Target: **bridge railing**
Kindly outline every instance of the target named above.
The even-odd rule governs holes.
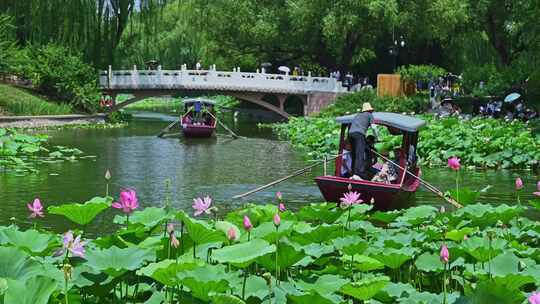
[[[208,70],[160,70],[112,70],[102,71],[99,78],[102,88],[114,90],[177,89],[190,89],[234,91],[278,92],[289,93],[330,92],[342,92],[346,90],[339,81],[333,78],[305,76],[295,76],[287,74],[275,74]]]

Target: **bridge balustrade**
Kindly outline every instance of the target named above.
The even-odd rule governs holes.
[[[151,89],[156,90],[165,89],[163,90],[184,89],[230,91],[245,91],[307,94],[311,92],[333,92],[337,93],[347,91],[340,82],[333,78],[305,76],[296,76],[285,74],[275,74],[205,70],[112,70],[100,72],[99,82],[103,88],[111,90],[146,90]]]

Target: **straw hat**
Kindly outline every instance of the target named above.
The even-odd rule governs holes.
[[[374,111],[374,110],[370,104],[371,103],[365,102],[367,103],[363,103],[362,108],[362,112],[366,112],[370,111],[370,112]]]

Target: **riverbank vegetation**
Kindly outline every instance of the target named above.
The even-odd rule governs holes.
[[[398,211],[385,212],[372,210],[373,204],[361,204],[362,197],[357,193],[349,193],[343,198],[341,206],[325,203],[305,206],[296,211],[289,210],[279,194],[279,204],[251,205],[221,216],[216,213],[217,204],[209,197],[193,199],[193,215],[171,208],[168,199],[163,208],[153,207],[138,210],[140,205],[134,190],[124,190],[118,200],[108,197],[96,197],[85,203],[50,206],[38,199],[20,208],[28,208],[33,227],[25,230],[15,225],[0,227],[0,297],[9,304],[16,298],[20,304],[129,302],[134,303],[295,303],[456,303],[521,303],[536,296],[536,291],[540,286],[540,267],[537,248],[540,241],[540,224],[523,216],[528,207],[520,206],[473,204],[452,212],[426,205]],[[90,237],[85,227],[108,208],[117,213],[110,233]],[[71,230],[60,235],[40,227],[41,217],[59,217],[71,222]]]
[[[69,114],[73,113],[72,107],[67,104],[49,100],[31,93],[29,91],[4,84],[0,84],[0,115],[56,115]]]
[[[189,98],[187,97],[183,98],[148,98],[144,100],[128,105],[126,109],[137,111],[152,111],[168,113],[174,113],[183,111],[184,107],[183,103],[183,99]],[[213,100],[216,104],[216,108],[218,111],[223,108],[232,108],[238,106],[240,103],[236,98],[224,95],[217,95],[213,96],[200,97],[203,98],[207,98]]]
[[[538,166],[540,158],[540,137],[532,132],[529,124],[518,121],[508,122],[494,119],[476,118],[466,120],[452,117],[439,119],[429,115],[421,115],[427,122],[426,127],[421,130],[418,145],[418,152],[421,162],[426,165],[444,165],[449,157],[454,156],[461,157],[463,165],[485,168],[530,168]],[[418,110],[426,104],[426,98],[392,98],[388,97],[382,98],[376,97],[375,93],[366,91],[352,94],[339,98],[335,104],[322,111],[314,117],[291,118],[287,124],[275,124],[271,126],[282,138],[289,139],[294,146],[306,152],[310,158],[321,159],[326,155],[335,155],[338,150],[340,125],[335,122],[335,116],[356,113],[363,102],[371,102],[374,108],[379,110],[409,113],[413,110]],[[381,132],[377,148],[381,150],[392,151],[392,147],[401,144],[386,132]]]
[[[75,161],[82,158],[91,157],[89,156],[82,156],[83,152],[79,149],[61,146],[52,146],[47,143],[48,135],[34,134],[36,135],[25,134],[12,129],[0,128],[0,171],[6,171],[20,173],[38,172],[39,165],[50,163],[55,163],[67,161]]]

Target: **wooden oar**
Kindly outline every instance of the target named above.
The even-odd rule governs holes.
[[[263,190],[280,183],[284,181],[302,174],[306,171],[315,167],[321,164],[322,163],[333,160],[341,156],[342,155],[340,155],[335,156],[335,157],[321,161],[307,167],[298,170],[289,175],[286,176],[278,179],[267,184],[239,195],[234,196],[233,199],[236,199],[244,197]]]
[[[460,203],[453,199],[444,195],[444,193],[438,189],[437,188],[413,173],[411,171],[407,170],[379,153],[372,149],[369,149],[378,156],[394,165],[403,170],[414,177],[426,188],[430,191],[442,198],[446,201],[452,205],[457,208],[461,208],[463,207]]]
[[[207,111],[208,114],[215,119],[218,124],[230,133],[233,138],[239,138],[239,136],[231,130],[216,117],[211,113],[212,112]]]
[[[161,137],[160,138],[164,136],[173,126],[180,122],[179,120],[176,120],[174,121],[161,131],[157,136],[157,137]]]

